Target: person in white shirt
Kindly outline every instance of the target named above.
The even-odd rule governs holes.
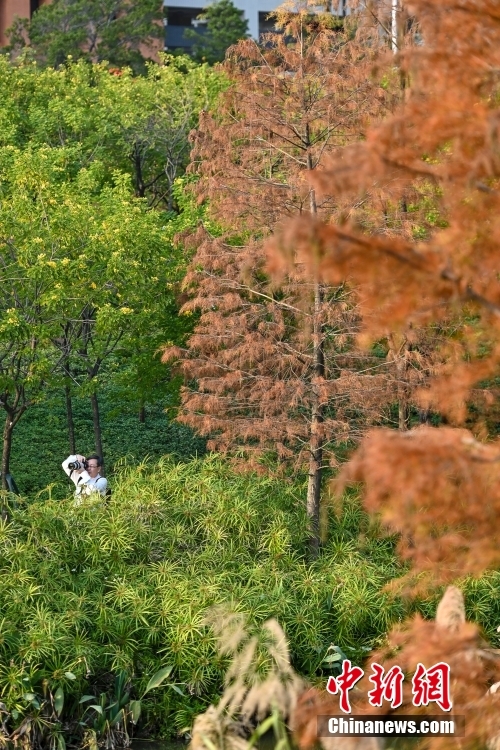
[[[86,458],[79,454],[71,455],[62,463],[62,468],[75,484],[75,499],[79,505],[83,498],[97,492],[104,496],[106,495],[108,482],[106,478],[100,475],[100,470],[102,466],[102,460],[100,456],[96,454],[91,454]]]

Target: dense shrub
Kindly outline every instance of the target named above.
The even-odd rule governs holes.
[[[221,688],[225,664],[216,654],[213,634],[203,621],[210,606],[225,602],[257,624],[272,616],[277,617],[289,640],[294,667],[303,673],[321,676],[328,647],[335,643],[358,662],[403,611],[402,603],[380,590],[399,570],[390,541],[378,539],[354,498],[346,498],[341,518],[332,522],[331,537],[316,563],[306,561],[307,535],[302,485],[236,473],[221,459],[213,456],[179,465],[168,459],[123,469],[115,479],[112,498],[106,503],[100,497],[76,508],[71,497],[57,502],[43,494],[35,501],[20,503],[0,525],[0,643],[0,690],[12,723],[33,710],[32,697],[49,688],[53,693],[60,687],[66,696],[61,722],[84,712],[76,698],[109,690],[115,674],[126,673],[132,680],[135,695],[140,695],[152,674],[162,666],[173,665],[172,680],[183,684],[184,698],[165,685],[149,695],[146,711],[150,727],[161,734],[183,729]]]

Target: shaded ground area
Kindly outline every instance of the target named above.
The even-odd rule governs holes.
[[[133,405],[121,402],[112,391],[107,391],[100,398],[101,416],[106,474],[112,474],[117,464],[125,459],[140,461],[147,456],[158,458],[168,453],[181,460],[205,454],[205,441],[193,433],[188,427],[171,422],[164,411],[165,403],[146,406],[145,423],[140,423],[137,410]],[[53,490],[55,497],[64,497],[72,485],[66,480],[61,468],[61,462],[70,453],[63,393],[57,393],[42,404],[32,407],[16,427],[11,464],[11,471],[22,495],[31,495],[40,491],[48,485],[57,483]],[[94,440],[90,399],[75,399],[73,403],[77,449],[84,454],[94,452]]]

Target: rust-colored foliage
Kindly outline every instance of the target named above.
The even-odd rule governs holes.
[[[425,621],[419,616],[393,629],[384,647],[371,655],[360,689],[364,694],[360,704],[361,710],[377,713],[392,713],[391,705],[385,702],[379,710],[369,706],[365,696],[367,691],[373,687],[368,679],[371,663],[382,663],[386,670],[397,664],[408,677],[414,675],[419,663],[429,667],[442,661],[450,666],[450,689],[453,706],[447,717],[466,716],[464,746],[483,744],[497,736],[500,729],[497,699],[487,692],[500,679],[500,657],[483,640],[476,626],[466,622],[463,597],[459,589],[449,586],[437,608],[435,621]],[[396,710],[402,714],[440,714],[435,704],[431,703],[427,706],[413,706],[412,682],[408,678],[403,684],[403,705]],[[438,737],[428,739],[427,745],[436,748],[455,746],[456,738]]]
[[[287,465],[305,465],[309,468],[308,510],[313,530],[317,534],[322,468],[328,461],[327,445],[361,434],[365,425],[380,417],[382,405],[394,398],[394,384],[388,376],[390,365],[354,346],[358,327],[357,297],[341,279],[333,287],[309,278],[304,264],[298,261],[273,285],[267,276],[264,240],[296,218],[307,216],[329,222],[344,209],[327,192],[319,200],[305,175],[320,170],[328,155],[358,139],[366,127],[393,99],[367,74],[369,58],[365,50],[332,24],[332,15],[311,15],[312,2],[304,2],[297,14],[283,8],[276,16],[283,33],[269,36],[263,47],[248,39],[229,50],[226,66],[233,83],[214,116],[205,113],[193,138],[193,170],[200,176],[195,188],[201,200],[209,199],[210,211],[222,228],[222,236],[213,236],[205,226],[191,240],[197,248],[185,285],[192,296],[183,309],[202,313],[186,350],[168,350],[165,358],[179,358],[188,384],[183,391],[181,419],[211,438],[209,447],[224,451],[243,445],[247,459],[271,449]]]
[[[466,736],[462,740],[464,746],[477,746],[478,742],[485,745],[487,740],[497,735],[500,727],[497,702],[487,695],[487,690],[500,678],[500,660],[481,638],[476,626],[466,622],[451,631],[435,622],[427,622],[417,615],[412,621],[396,628],[389,634],[387,646],[372,655],[365,672],[366,681],[362,687],[366,691],[373,687],[366,678],[370,662],[382,663],[387,671],[394,665],[400,666],[406,675],[414,675],[419,663],[429,667],[442,661],[450,666],[451,681],[450,686],[453,705],[451,712],[441,716],[451,719],[455,716],[466,716],[465,726]],[[432,703],[426,707],[413,705],[411,678],[404,681],[403,688],[404,703],[397,711],[402,714],[441,714],[440,710]],[[434,748],[456,747],[457,739],[448,737],[426,738],[425,746]],[[378,710],[364,703],[364,710],[373,713],[391,713],[390,704],[385,703]]]
[[[450,666],[450,689],[453,706],[450,713],[442,713],[443,718],[452,719],[456,716],[465,716],[465,737],[460,739],[460,747],[485,746],[498,738],[500,727],[496,689],[500,674],[500,656],[483,641],[476,626],[465,621],[463,596],[457,587],[451,586],[446,591],[437,609],[435,621],[425,621],[419,616],[394,628],[381,649],[373,653],[365,666],[363,678],[351,693],[350,699],[354,715],[368,714],[372,716],[387,714],[398,715],[440,715],[440,709],[432,702],[427,706],[414,706],[412,679],[420,663],[427,668],[444,661]],[[301,750],[307,750],[315,745],[317,740],[317,716],[340,715],[338,696],[330,696],[324,692],[312,689],[306,692],[299,698],[293,718],[294,734]],[[368,692],[373,689],[371,663],[382,664],[386,672],[393,667],[400,667],[406,677],[403,683],[403,704],[394,710],[389,701],[383,701],[379,708],[369,705]],[[456,747],[457,737],[419,737],[419,745],[437,750],[441,748]],[[356,739],[321,738],[321,744],[328,750],[357,748]],[[366,750],[376,747],[376,741],[365,737]]]
[[[401,68],[406,95],[396,111],[368,129],[365,140],[331,156],[329,167],[308,175],[314,188],[344,200],[371,201],[371,215],[364,208],[345,217],[345,222],[321,222],[315,217],[300,217],[270,243],[275,268],[286,267],[286,254],[298,257],[327,284],[348,278],[359,289],[363,304],[363,338],[368,341],[391,329],[397,337],[432,329],[452,320],[448,343],[434,360],[433,379],[420,389],[419,400],[423,409],[434,408],[448,420],[439,428],[423,426],[405,433],[383,430],[371,430],[339,477],[339,488],[350,482],[363,482],[365,505],[400,535],[400,552],[412,563],[411,574],[417,586],[432,586],[462,575],[476,575],[500,563],[497,527],[500,514],[500,445],[497,437],[489,435],[489,412],[496,414],[497,389],[488,387],[497,376],[500,351],[500,285],[499,270],[500,220],[500,10],[497,0],[415,0],[403,3],[418,29],[418,44],[400,49],[394,61]],[[396,628],[372,659],[387,669],[398,664],[410,678],[418,664],[449,663],[454,714],[466,716],[466,737],[460,740],[460,747],[497,746],[500,735],[496,689],[499,676],[498,655],[483,643],[476,627],[465,622],[462,605],[453,611],[454,588],[438,609],[437,622],[425,622],[419,617]],[[408,196],[413,189],[421,193],[433,185],[433,208],[441,217],[427,232],[395,231],[384,226],[383,215],[373,208],[377,203],[408,208]],[[311,746],[318,714],[338,713],[337,704],[313,693],[299,701],[296,718],[297,740],[303,749]],[[462,427],[470,418],[471,405],[483,412],[482,426],[475,425],[475,435]],[[376,712],[365,700],[369,682],[363,683],[354,704],[361,711]],[[425,738],[426,746],[456,745],[456,739]],[[400,713],[420,712],[407,692]]]
[[[408,84],[403,101],[393,114],[367,130],[365,142],[351,145],[331,157],[329,167],[308,175],[315,188],[336,196],[375,195],[374,190],[389,196],[393,204],[406,199],[408,191],[424,184],[434,184],[434,206],[443,220],[418,242],[407,233],[381,232],[356,218],[339,225],[308,216],[289,224],[273,245],[308,263],[312,272],[331,284],[347,278],[357,285],[363,300],[364,337],[378,337],[387,329],[404,332],[453,318],[455,329],[440,362],[436,359],[432,380],[417,396],[423,409],[434,408],[447,418],[449,427],[422,430],[408,436],[372,431],[343,477],[366,482],[369,508],[381,513],[391,529],[403,532],[400,549],[414,562],[414,572],[431,570],[438,581],[468,572],[476,573],[498,562],[496,527],[500,509],[497,495],[500,446],[496,441],[482,450],[466,432],[455,431],[468,417],[467,401],[475,403],[484,417],[474,433],[482,439],[488,436],[488,411],[497,396],[480,382],[497,376],[500,353],[500,286],[498,274],[500,235],[500,12],[497,0],[415,0],[403,4],[417,22],[422,43],[404,48],[396,58]]]
[[[448,226],[434,233],[429,242],[411,243],[403,239],[374,237],[357,231],[355,226],[303,226],[297,245],[314,249],[314,263],[320,263],[327,279],[354,277],[371,293],[366,305],[378,311],[367,323],[373,329],[409,319],[437,319],[450,303],[472,302],[485,318],[488,339],[495,337],[500,299],[497,247],[500,233],[500,194],[497,181],[500,177],[498,146],[500,119],[499,109],[500,13],[496,2],[417,1],[408,4],[418,18],[424,40],[422,46],[406,49],[399,62],[411,72],[411,87],[402,106],[396,113],[368,132],[365,142],[344,150],[329,168],[309,176],[316,186],[334,194],[370,189],[374,184],[390,186],[393,200],[422,175],[439,185],[443,210]]]
[[[463,575],[481,573],[486,566],[497,567],[500,563],[500,531],[497,526],[500,515],[500,465],[496,446],[482,444],[474,439],[468,430],[449,427],[434,428],[422,426],[405,433],[387,429],[370,431],[349,463],[345,465],[338,478],[339,489],[349,482],[363,482],[365,486],[364,500],[368,511],[380,513],[383,523],[401,534],[399,546],[403,557],[413,561],[411,575],[430,570],[438,580],[449,581]]]

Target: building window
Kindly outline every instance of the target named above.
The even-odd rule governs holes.
[[[193,23],[202,12],[202,8],[165,6],[166,17],[165,32],[165,50],[178,50],[186,52],[190,52],[193,41],[184,38],[184,31],[187,29],[194,29],[196,26],[196,31],[203,33],[204,28],[204,24],[197,24]]]
[[[38,10],[39,6],[40,5],[39,0],[30,0],[30,18],[32,17],[36,10]]]
[[[339,16],[343,17],[347,15],[347,0],[340,0],[339,6],[338,13]]]
[[[202,12],[202,8],[182,7],[167,7],[165,8],[167,20],[167,25],[189,27],[191,27],[192,23]]]
[[[274,19],[270,19],[268,18],[270,11],[266,11],[264,12],[259,12],[258,16],[259,24],[259,38],[266,33],[275,32],[275,23]]]

